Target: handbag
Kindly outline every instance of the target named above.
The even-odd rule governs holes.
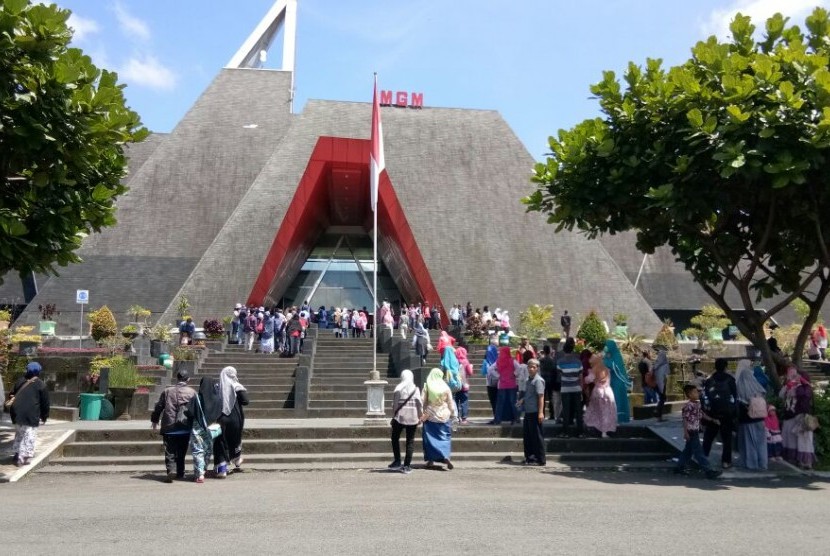
[[[802,425],[804,432],[810,432],[814,431],[820,427],[818,419],[815,415],[805,414],[803,418]]]
[[[15,393],[10,393],[8,399],[4,403],[4,411],[9,412],[13,406],[15,401],[16,395],[23,391],[26,387],[34,382],[38,377],[33,377],[21,386],[19,390]]]
[[[754,396],[749,400],[748,409],[748,416],[753,419],[762,419],[766,417],[768,413],[768,407],[765,399],[760,396]]]
[[[197,404],[199,408],[202,419],[202,424],[204,428],[210,435],[213,440],[221,436],[222,432],[221,427],[218,423],[214,423],[210,425],[207,424],[206,418],[204,412],[202,408],[198,393],[196,396]]]

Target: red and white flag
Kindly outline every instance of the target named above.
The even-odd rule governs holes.
[[[370,168],[370,185],[371,205],[372,211],[376,211],[380,178],[381,173],[385,170],[385,163],[383,145],[383,140],[380,109],[377,86],[377,76],[375,73],[372,116],[371,139]]]

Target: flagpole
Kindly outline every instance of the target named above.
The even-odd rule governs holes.
[[[378,213],[377,206],[379,199],[379,175],[378,177],[377,190],[375,194],[377,198],[374,200],[373,213],[373,307],[374,314],[373,321],[373,336],[374,340],[373,345],[373,371],[377,371],[377,365],[378,319],[377,288],[377,267],[378,263],[377,248],[378,225],[377,214]],[[374,76],[374,86],[375,94],[377,94],[377,74],[375,71]]]

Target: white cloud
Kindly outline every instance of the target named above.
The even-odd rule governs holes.
[[[735,15],[739,12],[750,17],[757,30],[762,33],[767,19],[778,12],[791,19],[790,24],[797,24],[803,28],[803,20],[816,6],[830,7],[830,0],[732,0],[730,7],[713,10],[707,19],[703,24],[701,29],[706,36],[713,34],[724,40],[731,37],[729,26]]]
[[[119,71],[120,76],[126,83],[158,90],[171,90],[175,88],[178,80],[177,75],[152,55],[145,55],[143,56],[135,56],[129,59],[125,65]]]
[[[94,20],[80,16],[75,13],[72,13],[67,22],[69,27],[73,29],[73,42],[82,42],[85,38],[100,31],[100,25]]]
[[[151,34],[148,24],[143,20],[129,13],[121,2],[116,2],[113,9],[117,21],[123,33],[130,37],[146,41],[150,38]]]

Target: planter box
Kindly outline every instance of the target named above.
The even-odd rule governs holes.
[[[150,353],[151,357],[157,358],[163,353],[169,353],[169,347],[167,343],[159,340],[152,340],[150,344]]]
[[[56,321],[39,321],[39,335],[55,336]]]
[[[615,337],[620,338],[626,338],[628,334],[628,326],[626,325],[616,325],[615,328],[614,333]]]
[[[197,361],[193,360],[187,361],[180,361],[178,360],[174,362],[173,374],[177,374],[180,370],[186,370],[192,377],[195,373]]]
[[[18,345],[18,352],[20,355],[24,355],[32,357],[36,356],[37,349],[40,344],[39,342],[21,341]]]

